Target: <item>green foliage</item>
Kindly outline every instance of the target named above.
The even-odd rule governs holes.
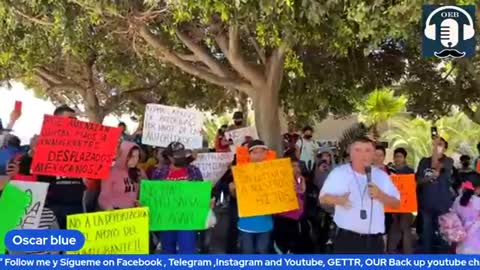
[[[389,120],[389,128],[386,132],[382,134],[382,139],[389,142],[389,147],[393,149],[400,147],[404,147],[408,153],[407,159],[409,164],[416,167],[422,157],[426,157],[431,156],[431,135],[430,130],[432,126],[432,122],[423,118],[418,117],[411,119],[404,117],[397,117]],[[480,136],[480,126],[474,123],[464,114],[460,112],[455,112],[450,115],[441,118],[435,122],[435,126],[437,127],[439,134],[447,140],[449,144],[449,148],[447,152],[450,155],[454,153],[468,154],[472,157],[477,155],[475,148]]]
[[[158,85],[134,94],[134,97],[125,97],[120,106],[113,108],[115,113],[134,112],[143,114],[143,105],[148,102],[161,102],[167,104],[183,106],[194,104],[201,109],[212,109],[216,111],[222,111],[230,106],[235,105],[234,101],[235,93],[223,91],[202,81],[194,80],[189,76],[159,62],[155,59],[138,55],[130,40],[124,36],[122,25],[110,24],[103,20],[102,12],[116,12],[115,6],[109,5],[101,9],[87,9],[71,1],[16,1],[0,0],[0,7],[0,80],[19,80],[39,94],[47,96],[57,103],[67,103],[75,107],[86,108],[105,105],[120,92],[152,85],[158,80]],[[94,91],[99,104],[95,104],[84,95],[70,87],[55,88],[55,92],[50,90],[53,86],[74,84],[88,91]],[[37,72],[37,68],[43,68],[58,81],[43,76]],[[222,103],[218,104],[219,98]]]
[[[241,32],[242,54],[250,63],[259,63],[257,53],[248,40],[252,37],[267,55],[282,43],[288,44],[290,48],[287,53],[284,67],[286,76],[283,81],[281,99],[283,108],[288,111],[293,110],[297,118],[306,121],[323,118],[329,113],[340,115],[350,114],[353,110],[353,105],[366,94],[375,89],[390,85],[401,78],[405,71],[405,63],[399,54],[399,50],[390,44],[399,38],[406,40],[413,38],[412,29],[418,28],[422,1],[418,0],[389,1],[333,0],[320,1],[316,0],[174,0],[162,1],[158,0],[136,1],[79,0],[75,1],[107,22],[111,20],[119,25],[132,22],[143,14],[161,14],[153,18],[144,15],[143,20],[153,32],[172,48],[184,52],[185,47],[174,34],[177,27],[195,28],[191,34],[197,42],[224,62],[214,41],[215,28],[220,22],[222,31],[232,24],[238,24]]]
[[[395,96],[394,91],[389,89],[378,89],[369,94],[365,99],[357,104],[357,109],[360,113],[359,117],[362,122],[369,126],[373,126],[382,123],[399,114],[400,113],[405,112],[405,107],[408,99],[404,96]]]

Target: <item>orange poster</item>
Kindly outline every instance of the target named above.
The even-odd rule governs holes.
[[[410,213],[417,212],[417,204],[416,187],[415,174],[394,174],[390,176],[394,184],[400,192],[400,196],[401,204],[398,209],[385,208],[385,212],[390,213]]]
[[[250,162],[249,152],[247,147],[243,146],[239,146],[241,147],[237,147],[236,155],[236,159],[237,165],[244,164],[246,164]],[[276,159],[276,152],[272,150],[269,150],[267,156],[266,160],[272,160]]]
[[[280,213],[298,209],[299,207],[298,200],[296,195],[293,171],[290,159],[279,159],[257,163],[250,163],[240,166],[235,166],[232,168],[236,190],[239,212],[239,217],[247,217],[272,214]]]

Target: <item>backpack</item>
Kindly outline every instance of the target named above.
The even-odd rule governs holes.
[[[455,212],[451,211],[438,217],[439,229],[440,234],[444,240],[450,243],[457,243],[461,242],[466,239],[467,233],[462,222],[459,217]]]

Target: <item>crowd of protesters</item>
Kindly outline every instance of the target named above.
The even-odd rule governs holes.
[[[291,159],[300,209],[285,213],[239,219],[236,197],[234,177],[230,168],[216,184],[212,196],[212,206],[221,221],[207,232],[187,231],[170,231],[151,234],[151,252],[174,253],[218,252],[247,254],[288,253],[304,254],[309,253],[384,253],[455,253],[480,254],[480,177],[477,171],[477,159],[462,155],[460,168],[455,168],[453,160],[445,154],[449,143],[440,136],[432,137],[432,155],[422,159],[419,164],[407,164],[407,151],[403,148],[394,149],[393,163],[385,164],[386,150],[382,144],[378,144],[365,137],[354,139],[349,153],[339,153],[335,145],[320,144],[314,138],[314,129],[307,126],[299,133],[291,122],[287,133],[283,134],[284,147],[283,156]],[[30,168],[35,151],[36,135],[28,147],[21,147],[20,141],[11,131],[20,115],[12,113],[11,120],[6,127],[0,126],[0,190],[8,180],[35,177],[37,181],[50,183],[39,229],[57,228],[66,229],[66,216],[74,214],[137,207],[140,181],[146,179],[201,181],[203,177],[199,169],[192,164],[197,154],[176,141],[163,148],[153,148],[141,144],[141,128],[132,135],[128,135],[126,124],[120,123],[122,131],[117,153],[108,178],[101,181],[89,179],[32,175]],[[418,213],[383,214],[383,206],[398,204],[399,194],[389,179],[388,174],[415,174],[417,186]],[[461,220],[467,237],[456,243],[448,243],[440,230],[439,217],[451,211]],[[227,131],[247,126],[242,112],[236,112],[233,125],[224,125],[219,129],[211,152],[229,152],[233,143],[225,135]],[[266,160],[268,148],[262,141],[246,137],[244,145],[248,147],[251,162],[261,162]],[[362,170],[364,165],[372,166],[373,185],[366,185],[363,193],[359,189],[360,217],[350,209],[355,208],[357,188],[354,183],[350,190],[348,179],[367,178],[370,172]],[[75,111],[67,106],[61,106],[54,111],[54,115],[75,118]],[[214,248],[208,244],[207,238],[214,238],[221,234],[221,248]],[[344,225],[345,220],[353,212],[359,223]],[[364,194],[366,190],[372,201],[371,205],[363,206]],[[367,232],[363,233],[363,222],[367,218],[370,222]],[[363,250],[364,238],[369,249]],[[358,171],[354,166],[362,163]]]

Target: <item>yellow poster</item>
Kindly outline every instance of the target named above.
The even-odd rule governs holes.
[[[68,252],[68,254],[149,254],[149,217],[148,208],[143,207],[141,208],[133,208],[84,214],[79,214],[67,216],[67,229],[72,229],[80,231],[85,237],[85,243],[81,250],[74,252]]]
[[[295,189],[295,183],[292,165],[290,159],[278,159],[257,163],[251,163],[233,167],[233,173],[239,209],[239,217],[246,217],[280,213],[298,209],[299,205]]]

